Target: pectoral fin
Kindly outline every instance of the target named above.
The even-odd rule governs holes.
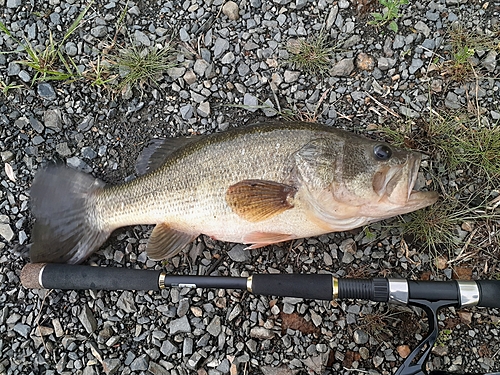
[[[229,187],[226,193],[226,201],[233,211],[245,220],[252,222],[258,222],[268,219],[289,209],[293,208],[293,198],[296,192],[296,188],[291,186],[271,181],[259,180],[243,180]]]
[[[187,233],[173,229],[166,223],[161,223],[156,225],[149,239],[146,250],[149,257],[154,260],[161,260],[173,257],[178,254],[181,250],[195,239],[199,234],[195,234]]]
[[[272,244],[286,241],[294,239],[294,236],[290,234],[279,233],[257,232],[253,232],[248,234],[242,239],[245,244],[253,244],[246,249],[255,249],[263,247]]]

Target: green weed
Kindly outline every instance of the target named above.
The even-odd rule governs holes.
[[[42,81],[59,80],[64,81],[76,78],[78,75],[78,71],[72,59],[64,55],[62,48],[65,42],[80,26],[86,14],[93,3],[92,0],[77,17],[70,26],[60,41],[55,41],[51,32],[49,32],[49,39],[46,45],[41,51],[34,47],[26,38],[24,42],[17,39],[4,24],[0,22],[0,30],[13,39],[22,49],[27,54],[27,58],[18,62],[31,68],[35,71],[33,82],[38,81]]]
[[[481,126],[476,119],[471,119],[469,116],[461,114],[451,116],[446,114],[443,116],[432,117],[427,126],[428,139],[431,141],[431,145],[441,156],[450,169],[473,167],[482,174],[489,178],[500,178],[500,140],[500,127],[496,126],[489,127]]]
[[[477,51],[487,51],[491,50],[500,51],[500,32],[496,31],[488,33],[479,33],[469,29],[456,22],[448,33],[451,50],[451,59],[444,63],[444,71],[449,75],[452,80],[461,82],[470,80],[476,77],[475,66],[472,59]]]
[[[156,84],[162,73],[178,65],[173,58],[175,56],[175,52],[170,44],[168,45],[160,49],[155,47],[151,48],[140,48],[134,45],[130,47],[122,48],[118,50],[118,54],[113,63],[119,72],[120,78],[119,87],[122,89],[138,85],[142,86],[147,83],[152,84]]]
[[[320,33],[319,36],[305,39],[290,40],[287,45],[287,49],[291,56],[288,60],[288,64],[297,69],[305,71],[312,74],[323,74],[328,71],[333,53],[337,48],[337,46],[331,46],[327,40],[327,35]]]
[[[13,83],[6,84],[3,80],[0,80],[0,89],[3,95],[6,96],[7,96],[9,91],[15,89],[19,89],[25,86],[21,85],[17,85]]]
[[[387,24],[392,31],[397,32],[398,30],[398,26],[395,20],[401,16],[399,9],[401,5],[408,4],[408,0],[379,0],[380,3],[384,8],[381,13],[376,12],[370,14],[374,19],[368,22],[368,24],[376,26],[381,27]]]

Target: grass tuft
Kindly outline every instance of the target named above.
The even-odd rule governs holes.
[[[118,54],[114,63],[119,72],[121,78],[119,85],[121,89],[138,85],[142,87],[145,84],[156,84],[162,73],[178,65],[173,58],[175,56],[175,52],[170,44],[162,48],[140,48],[134,45],[130,47],[119,49]]]
[[[320,33],[317,37],[313,37],[308,39],[297,39],[289,40],[287,44],[287,48],[291,56],[288,60],[288,63],[295,68],[313,74],[323,74],[327,72],[330,66],[332,54],[337,48],[336,46],[332,46],[328,43],[326,34]]]
[[[62,48],[65,41],[81,26],[83,19],[93,3],[92,0],[82,11],[70,26],[60,41],[55,41],[51,32],[49,30],[49,39],[44,48],[40,50],[32,45],[30,41],[26,40],[23,42],[17,39],[4,24],[0,22],[0,30],[15,41],[27,55],[25,60],[19,60],[19,63],[32,68],[35,72],[32,82],[57,80],[60,81],[68,81],[77,78],[79,75],[75,65],[72,59],[64,54]]]

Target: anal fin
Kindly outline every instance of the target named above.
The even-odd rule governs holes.
[[[250,180],[243,180],[229,187],[226,193],[226,201],[233,211],[245,220],[252,222],[258,222],[268,219],[294,207],[292,201],[296,191],[295,187],[272,181],[260,180]]]
[[[277,243],[291,240],[295,238],[293,235],[289,234],[280,233],[258,232],[252,232],[244,236],[243,241],[244,244],[252,244],[246,249],[255,249],[263,247],[268,245]]]
[[[146,250],[149,257],[154,260],[161,260],[173,257],[178,254],[181,250],[194,240],[199,234],[186,233],[172,228],[166,223],[161,223],[156,225],[149,239]]]

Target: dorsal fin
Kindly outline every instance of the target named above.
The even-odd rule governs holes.
[[[199,135],[194,137],[161,138],[152,139],[147,146],[143,149],[136,162],[136,172],[139,176],[155,170],[162,166],[168,158],[170,156],[176,151],[191,143],[200,139]]]

